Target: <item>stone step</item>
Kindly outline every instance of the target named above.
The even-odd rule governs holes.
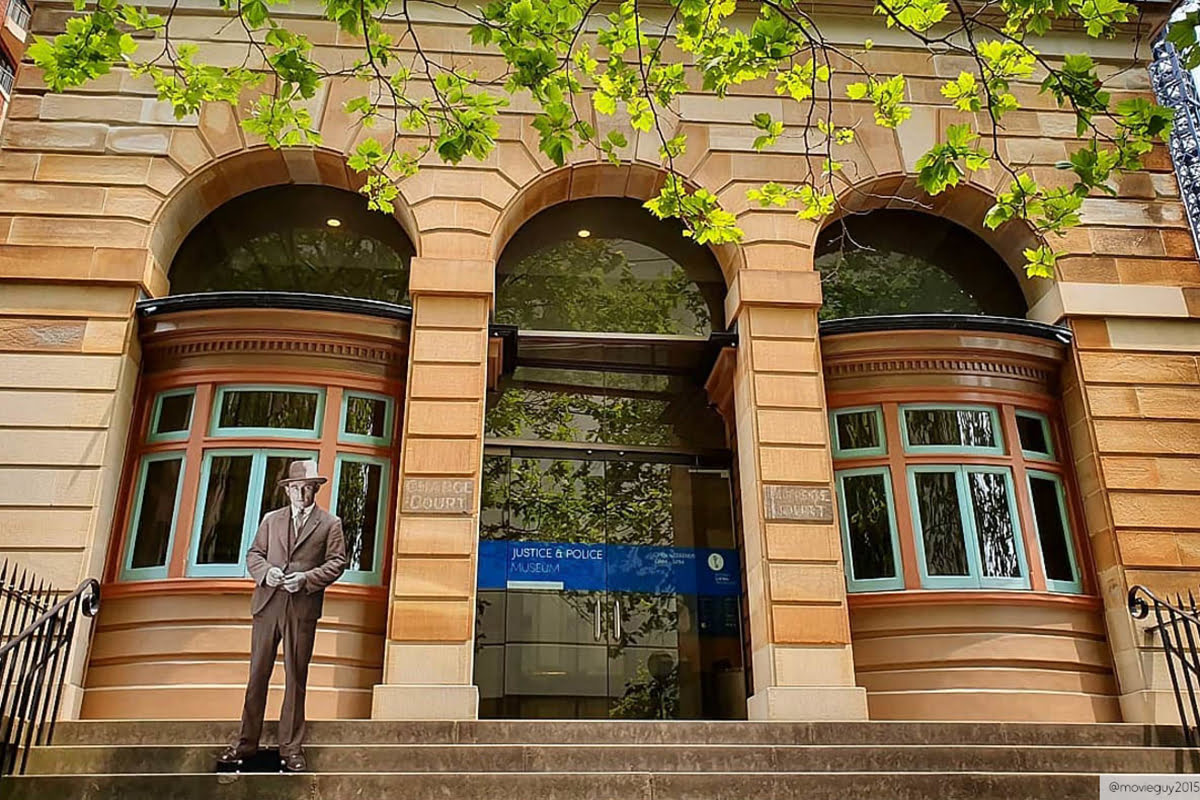
[[[459,744],[482,743],[509,744],[898,744],[945,744],[1097,746],[1179,746],[1183,744],[1179,727],[1129,724],[965,723],[916,722],[558,721],[444,721],[410,722],[360,720],[352,721],[311,721],[308,728],[308,742],[315,744]],[[90,721],[57,723],[53,742],[57,745],[91,744],[118,745],[218,745],[231,741],[238,727],[234,720],[214,721]],[[275,725],[267,723],[263,743],[274,741]]]
[[[310,745],[305,749],[312,770],[322,773],[456,772],[499,773],[598,772],[602,773],[685,772],[753,773],[758,772],[864,772],[1189,773],[1200,772],[1200,752],[1176,748],[941,745],[600,745],[410,745]],[[193,773],[214,771],[217,747],[157,746],[54,746],[31,750],[27,771],[31,774],[98,774]]]
[[[49,798],[85,798],[91,800],[352,800],[396,797],[405,800],[487,800],[528,796],[543,800],[801,800],[846,800],[853,798],[889,800],[1096,800],[1099,784],[1097,775],[1076,773],[1034,774],[984,772],[966,773],[662,773],[319,773],[300,775],[226,775],[204,774],[156,775],[22,776],[0,782],[0,800],[45,800]]]

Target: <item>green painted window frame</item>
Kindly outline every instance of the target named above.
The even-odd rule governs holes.
[[[154,398],[146,439],[148,443],[185,440],[189,437],[195,414],[195,387],[160,391]],[[185,395],[191,396],[191,404],[189,410],[187,426],[183,430],[161,433],[155,433],[161,417],[163,399],[171,397],[183,396]]]
[[[347,569],[338,581],[366,585],[378,585],[382,583],[383,553],[384,545],[383,532],[387,527],[387,515],[391,461],[388,458],[345,453],[340,453],[336,456],[335,463],[331,507],[331,513],[338,515],[337,505],[341,478],[342,464],[347,461],[378,465],[382,468],[380,492],[378,502],[373,568],[369,571]]]
[[[900,430],[903,448],[906,453],[920,454],[1002,455],[1006,454],[1003,430],[998,408],[990,405],[973,404],[916,403],[918,404],[901,404],[898,409]],[[990,415],[996,442],[994,447],[985,447],[954,445],[914,445],[909,442],[906,414],[909,410],[976,411],[985,411]]]
[[[317,451],[279,448],[212,448],[204,451],[196,500],[194,518],[189,544],[186,571],[187,577],[202,577],[206,578],[227,577],[239,578],[246,576],[245,553],[251,543],[261,521],[250,516],[251,511],[260,505],[265,482],[266,462],[269,457],[283,457],[298,460],[309,459],[318,460]],[[252,456],[252,461],[246,503],[243,513],[242,537],[239,553],[239,561],[235,564],[200,564],[196,562],[200,537],[200,530],[203,523],[211,465],[214,458],[227,456]]]
[[[895,504],[889,467],[870,467],[855,469],[839,470],[835,472],[840,528],[848,592],[860,592],[904,590],[905,583],[900,551],[899,533],[895,512]],[[854,568],[849,536],[849,518],[843,485],[843,478],[864,475],[883,475],[893,554],[895,576],[890,578],[858,579],[854,577]]]
[[[353,390],[347,390],[343,392],[339,415],[338,430],[338,442],[372,445],[389,445],[392,440],[395,404],[392,397],[383,394]],[[385,405],[384,424],[385,436],[379,437],[348,432],[346,429],[349,401],[353,397],[384,401]]]
[[[215,392],[210,421],[210,436],[229,438],[281,438],[320,439],[324,418],[326,393],[323,387],[282,384],[229,384],[219,386]],[[287,428],[224,427],[218,424],[225,397],[228,393],[253,391],[268,392],[284,392],[316,395],[317,401],[314,417],[314,425],[309,429]]]
[[[919,573],[922,587],[932,589],[985,589],[1030,590],[1030,581],[1028,565],[1018,511],[1011,467],[968,464],[911,465],[907,469],[907,482]],[[946,473],[956,473],[955,482],[958,498],[968,570],[967,576],[932,576],[928,574],[924,540],[915,477],[919,473]],[[994,473],[1004,475],[1007,487],[1008,503],[1016,553],[1021,576],[1017,578],[991,578],[982,576],[978,538],[967,478],[968,472]]]
[[[1016,445],[1020,447],[1022,456],[1027,460],[1042,461],[1057,461],[1051,427],[1048,417],[1042,413],[1018,409],[1014,412],[1017,418],[1023,417],[1035,420],[1040,423],[1048,450],[1044,452],[1026,450],[1019,440],[1020,434],[1018,427],[1018,441]]]
[[[134,496],[134,503],[125,538],[126,546],[121,564],[120,577],[121,581],[163,579],[167,577],[176,534],[182,491],[187,464],[185,451],[175,450],[159,453],[149,454],[142,457],[139,468]],[[131,566],[136,543],[135,538],[142,511],[149,463],[177,459],[181,464],[175,492],[174,503],[166,549],[167,555],[166,563],[160,566],[137,568]]]
[[[830,412],[830,436],[833,447],[833,458],[854,458],[887,455],[887,438],[884,422],[882,407],[878,405],[870,405],[846,408],[840,408]],[[841,448],[838,435],[837,418],[843,414],[873,412],[879,441],[879,445],[867,448]]]
[[[1070,582],[1055,580],[1045,577],[1048,591],[1073,594],[1083,594],[1082,577],[1075,545],[1074,536],[1067,507],[1067,499],[1061,475],[1045,471],[1026,468],[1026,489],[1028,493],[1034,531],[1037,536],[1039,555],[1043,559],[1042,564],[1045,571],[1044,555],[1041,550],[1041,538],[1037,526],[1037,518],[1036,511],[1033,507],[1033,497],[1031,481],[1034,477],[1051,481],[1055,486],[1058,502],[1058,508],[1062,523],[1069,561],[1075,580]]]

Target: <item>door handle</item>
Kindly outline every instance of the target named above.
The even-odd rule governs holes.
[[[619,640],[622,635],[622,612],[619,598],[614,597],[614,634],[616,639]]]
[[[602,603],[601,598],[597,595],[594,617],[594,639],[597,641],[601,640],[602,636]]]

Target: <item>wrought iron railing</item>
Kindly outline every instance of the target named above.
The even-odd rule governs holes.
[[[50,742],[61,705],[67,668],[80,614],[91,617],[97,613],[100,601],[100,585],[95,579],[88,579],[65,597],[56,601],[56,592],[49,584],[6,562],[0,570],[0,700],[0,777],[24,771],[30,748]]]
[[[1159,103],[1174,110],[1174,124],[1169,141],[1169,148],[1183,202],[1194,240],[1200,253],[1200,97],[1194,77],[1181,63],[1175,48],[1164,36],[1155,43],[1152,50],[1153,57],[1149,67],[1153,88]]]
[[[1161,599],[1143,586],[1137,585],[1129,590],[1128,605],[1131,616],[1140,620],[1149,618],[1153,610],[1155,624],[1151,630],[1156,633],[1166,657],[1166,662],[1174,693],[1185,743],[1190,747],[1196,747],[1200,715],[1200,659],[1197,648],[1200,643],[1200,609],[1193,594],[1189,592],[1186,599],[1177,593],[1174,603]]]

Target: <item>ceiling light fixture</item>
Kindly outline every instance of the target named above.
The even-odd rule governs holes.
[[[578,237],[583,238],[587,238],[591,236],[590,230],[586,229],[580,229],[577,233]]]
[[[337,218],[330,218],[326,220],[326,225],[329,227],[336,228],[342,226],[342,221]]]

